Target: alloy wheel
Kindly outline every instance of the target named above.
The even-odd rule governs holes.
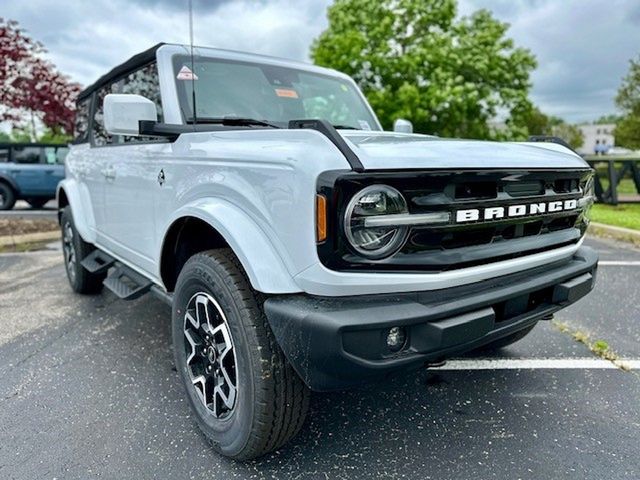
[[[210,294],[203,292],[199,292],[192,296],[188,303],[184,319],[184,336],[187,368],[192,385],[203,404],[215,418],[224,418],[232,413],[237,402],[238,388],[235,350],[233,341],[225,315],[217,301]]]
[[[70,222],[65,222],[63,229],[63,248],[66,268],[72,282],[75,281],[76,273],[75,264],[76,266],[76,250],[74,242],[74,233]]]

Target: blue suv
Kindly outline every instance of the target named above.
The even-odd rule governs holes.
[[[57,184],[65,177],[64,161],[69,149],[66,145],[56,144],[10,143],[8,144],[0,144],[0,210],[11,210],[18,199],[24,199],[34,208],[39,208],[55,197]]]

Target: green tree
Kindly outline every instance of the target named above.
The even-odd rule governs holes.
[[[530,111],[523,115],[523,122],[527,129],[529,135],[539,135],[560,137],[575,149],[580,148],[584,142],[584,138],[582,132],[577,126],[567,123],[561,118],[544,114],[538,107],[532,107]]]
[[[614,114],[608,114],[600,117],[592,123],[597,124],[615,124],[619,122],[622,118],[620,115]]]
[[[11,141],[17,143],[29,143],[33,141],[31,128],[23,127],[21,128],[17,127],[12,129],[11,134]]]
[[[521,118],[531,107],[528,97],[530,86],[529,74],[536,66],[535,58],[528,50],[515,47],[513,41],[505,36],[509,25],[495,20],[487,10],[481,10],[459,20],[456,16],[456,0],[337,0],[328,10],[329,27],[313,42],[310,55],[317,64],[341,70],[354,78],[367,96],[385,128],[389,129],[397,117],[407,118],[414,123],[416,131],[454,137],[487,138],[521,138],[527,135]],[[495,128],[490,125],[498,116],[505,117],[505,128]]]
[[[616,144],[631,149],[640,149],[640,56],[638,59],[630,61],[630,68],[628,74],[625,76],[616,96],[616,104],[623,113],[622,119],[618,122],[614,133],[616,138]]]
[[[581,130],[577,126],[570,124],[559,118],[555,117],[550,117],[551,129],[551,135],[562,139],[570,145],[574,149],[580,148],[584,142],[584,137]]]
[[[551,126],[550,117],[542,112],[538,107],[533,106],[530,110],[522,115],[522,121],[527,129],[528,135],[551,135]]]
[[[68,143],[72,141],[72,136],[66,133],[59,128],[46,128],[43,132],[38,139],[38,142],[43,143]]]

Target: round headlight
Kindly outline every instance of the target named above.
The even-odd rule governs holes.
[[[352,248],[359,254],[371,259],[379,259],[389,256],[397,251],[403,244],[409,231],[407,226],[388,225],[371,227],[366,225],[366,219],[377,216],[401,214],[408,213],[406,201],[400,192],[393,188],[385,185],[372,185],[361,190],[352,198],[347,207],[344,220],[344,227],[346,236]]]

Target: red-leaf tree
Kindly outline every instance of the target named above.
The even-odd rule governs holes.
[[[44,125],[54,131],[70,134],[73,130],[73,124],[75,113],[75,99],[80,90],[80,85],[70,81],[67,77],[58,72],[52,63],[42,58],[45,49],[42,44],[29,38],[15,21],[0,18],[0,121],[7,121],[16,127],[23,126],[26,119],[30,124],[32,137],[35,141],[36,133],[35,119],[39,118]]]

